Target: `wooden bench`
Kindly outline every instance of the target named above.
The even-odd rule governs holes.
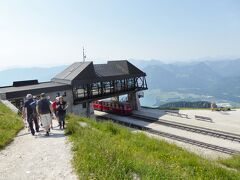
[[[206,121],[211,122],[213,122],[213,120],[209,117],[202,116],[196,115],[195,114],[195,119],[198,120]]]
[[[170,115],[175,115],[179,117],[186,118],[188,118],[188,115],[186,114],[181,113],[174,111],[165,110],[165,112],[169,114]]]

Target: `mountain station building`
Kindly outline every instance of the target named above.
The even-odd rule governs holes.
[[[76,62],[71,65],[51,79],[51,81],[39,83],[38,80],[17,81],[11,86],[0,87],[0,100],[7,100],[13,103],[17,108],[21,109],[22,105],[27,94],[31,94],[38,97],[42,93],[44,93],[50,97],[51,101],[54,101],[57,96],[63,96],[69,105],[68,111],[78,115],[87,115],[93,111],[91,104],[92,101],[108,98],[118,97],[121,95],[128,95],[128,101],[134,110],[138,110],[140,107],[138,92],[140,91],[147,90],[146,73],[145,73],[126,60],[122,60],[118,61],[109,61],[105,64],[95,64],[91,61],[87,62]]]

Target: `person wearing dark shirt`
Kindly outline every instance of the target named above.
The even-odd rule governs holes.
[[[27,101],[25,101],[23,109],[23,117],[26,117],[27,121],[29,125],[30,130],[33,136],[34,134],[35,136],[35,131],[33,127],[33,121],[35,125],[36,132],[39,132],[39,126],[37,117],[36,108],[36,100],[34,100],[32,95],[30,94],[29,93],[26,97]]]
[[[39,114],[42,125],[46,132],[46,136],[49,136],[50,128],[51,123],[52,119],[51,113],[54,114],[53,111],[50,101],[47,99],[45,93],[40,94],[41,98],[38,102],[37,105],[37,113]]]
[[[65,121],[66,111],[68,107],[68,105],[66,101],[65,102],[62,96],[59,97],[59,102],[57,103],[58,119],[59,119],[60,129],[65,128]]]

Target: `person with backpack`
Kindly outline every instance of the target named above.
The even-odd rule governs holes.
[[[53,112],[52,106],[50,102],[46,97],[45,93],[43,93],[39,96],[42,98],[38,101],[37,106],[37,113],[39,114],[42,125],[46,132],[46,136],[49,136],[51,121],[52,121],[52,117],[51,114],[55,114]]]
[[[37,103],[36,100],[34,100],[32,95],[31,94],[27,94],[26,99],[27,99],[24,104],[23,111],[23,117],[26,118],[29,125],[30,130],[32,135],[35,135],[35,131],[33,127],[33,122],[35,125],[36,132],[39,132],[39,126],[37,117],[36,104]]]

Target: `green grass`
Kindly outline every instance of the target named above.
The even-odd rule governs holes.
[[[239,171],[240,171],[240,155],[236,155],[231,158],[222,160],[219,160],[219,162],[226,166],[230,168],[233,168]]]
[[[74,154],[73,163],[77,173],[80,179],[132,179],[136,178],[145,179],[240,179],[240,173],[228,170],[219,166],[215,161],[209,161],[169,143],[150,138],[142,133],[131,133],[128,129],[116,124],[109,122],[98,122],[88,119],[71,115],[67,119],[67,128],[65,133],[69,135],[70,139],[73,143],[73,150]],[[78,124],[82,121],[87,123],[88,127],[83,127]]]
[[[1,103],[0,104],[0,149],[1,149],[7,145],[7,144],[11,142],[19,130],[23,128],[23,123],[20,117],[12,112],[11,110]]]

